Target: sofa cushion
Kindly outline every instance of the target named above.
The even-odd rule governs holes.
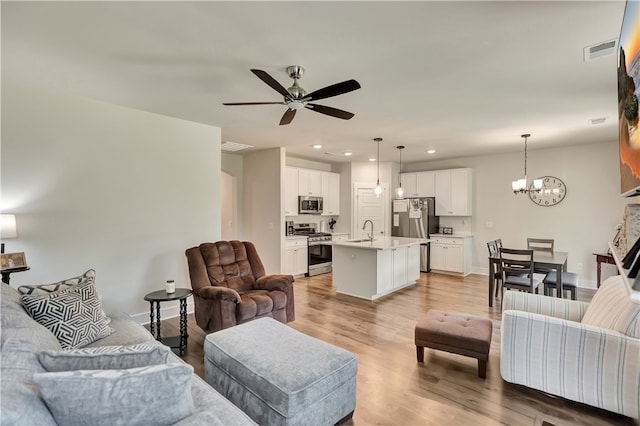
[[[70,288],[43,295],[26,294],[22,296],[23,305],[32,318],[50,330],[58,339],[63,348],[78,348],[111,334],[112,330],[109,326],[107,318],[102,312],[101,305],[92,279],[88,280]]]
[[[128,346],[106,346],[59,351],[43,351],[39,353],[38,359],[48,372],[81,370],[120,369],[136,368],[153,365],[165,364],[170,350],[168,346],[142,343]]]
[[[623,280],[621,276],[617,275],[607,279],[596,292],[592,300],[589,304],[582,319],[582,323],[620,332],[631,337],[640,338],[640,305],[633,302],[630,298],[630,290]]]
[[[180,421],[193,413],[194,409],[190,388],[193,368],[186,364],[164,364],[138,368],[118,370],[84,370],[35,374],[33,379],[39,388],[53,416],[58,424],[116,425],[170,425]]]

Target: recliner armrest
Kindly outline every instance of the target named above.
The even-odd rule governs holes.
[[[230,288],[225,287],[211,286],[201,288],[195,291],[197,295],[205,299],[214,300],[226,300],[238,303],[242,300],[238,292]]]
[[[292,275],[276,274],[272,275],[264,275],[260,277],[256,280],[255,289],[263,289],[271,291],[274,290],[286,291],[293,283],[294,279]]]

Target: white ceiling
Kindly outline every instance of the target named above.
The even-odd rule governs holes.
[[[321,161],[364,161],[376,152],[373,137],[382,137],[381,161],[398,161],[397,145],[404,145],[403,162],[523,150],[521,133],[532,133],[528,149],[617,140],[617,101],[616,54],[584,63],[583,47],[618,38],[625,1],[435,2],[12,2],[2,1],[2,80],[68,92],[100,100],[221,127],[223,140],[253,145],[258,148],[285,146],[289,155]],[[284,71],[288,65],[301,65],[307,69],[299,84],[309,92],[353,77],[363,86],[360,90],[317,102],[356,113],[349,122],[302,109],[288,127],[277,125],[286,108],[282,105],[244,106],[222,106],[222,102],[281,101],[282,97],[250,72],[251,67],[265,70],[287,88],[291,81]],[[590,125],[589,119],[606,117],[606,124]],[[325,145],[320,151],[310,147],[316,142]],[[424,151],[429,147],[438,150],[432,157]],[[351,158],[341,154],[348,150],[355,152]]]

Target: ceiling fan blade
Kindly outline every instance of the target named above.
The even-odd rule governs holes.
[[[236,103],[223,103],[223,105],[228,106],[248,105],[264,105],[273,104],[286,105],[286,103],[284,102],[240,102]]]
[[[323,114],[342,119],[347,120],[351,119],[354,115],[354,114],[346,111],[335,108],[322,105],[314,104],[308,104],[304,107]]]
[[[325,87],[310,93],[305,96],[302,100],[318,100],[335,96],[350,92],[361,88],[360,84],[355,80],[351,79]]]
[[[287,109],[287,110],[282,117],[279,124],[282,125],[286,125],[290,123],[292,123],[291,122],[295,116],[297,110],[291,109]]]
[[[266,72],[262,70],[256,69],[250,69],[255,75],[272,88],[278,92],[286,98],[291,98],[291,94],[277,81]]]

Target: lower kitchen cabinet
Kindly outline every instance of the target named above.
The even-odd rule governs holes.
[[[289,237],[285,240],[284,257],[284,269],[282,273],[297,276],[304,276],[308,271],[308,248],[307,237]]]
[[[450,272],[462,274],[466,276],[471,272],[471,250],[472,236],[450,237],[452,236],[443,237],[436,235],[432,235],[431,239],[430,258],[430,267],[434,270]]]

